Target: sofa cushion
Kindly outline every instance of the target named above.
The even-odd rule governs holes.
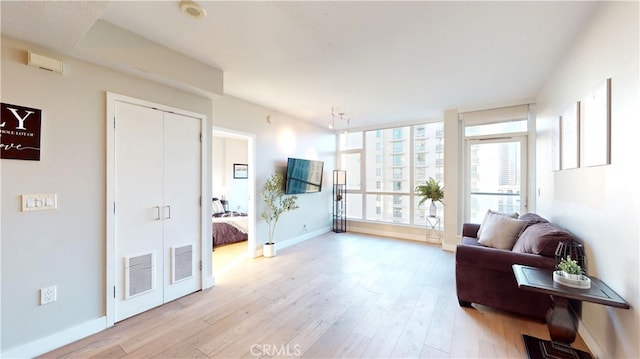
[[[513,247],[514,252],[537,254],[549,257],[553,257],[555,255],[555,251],[559,243],[565,241],[572,241],[573,237],[569,232],[564,230],[553,224],[548,222],[546,223],[537,223],[529,226],[524,231]]]
[[[480,226],[480,224],[472,223],[463,223],[462,230],[462,236],[465,237],[470,237],[476,239],[477,239],[478,235],[477,236]]]
[[[461,244],[476,246],[482,246],[478,241],[476,238],[468,237],[462,237]]]
[[[517,214],[519,213],[515,212],[511,214],[503,213],[495,211],[488,209],[486,213],[484,218],[477,233],[477,238],[480,238],[481,234],[483,230],[483,226],[487,227],[486,226],[486,222],[489,216],[494,214],[498,215],[507,216],[512,218],[517,219],[519,215]]]
[[[549,223],[549,221],[542,217],[534,213],[526,213],[519,216],[518,219],[527,221],[528,223],[527,227],[528,226],[539,223]]]
[[[481,226],[481,232],[479,235],[478,242],[483,245],[495,248],[502,249],[511,250],[523,229],[527,224],[527,222],[507,216],[495,213],[487,213],[486,217]]]

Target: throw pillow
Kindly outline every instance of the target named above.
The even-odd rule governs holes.
[[[490,214],[494,214],[511,217],[511,218],[518,219],[518,214],[519,213],[515,212],[511,214],[502,213],[489,209],[486,213],[484,218],[477,233],[477,238],[480,238],[481,234],[483,230],[483,226],[485,226],[485,222]]]
[[[225,212],[224,207],[222,204],[220,200],[216,199],[212,201],[212,206],[213,214],[223,213]]]
[[[568,232],[551,223],[539,223],[531,225],[525,229],[513,248],[514,252],[528,253],[537,254],[549,257],[553,257],[555,254],[555,250],[560,242],[570,242],[573,240],[573,236]]]
[[[548,223],[548,220],[534,213],[527,213],[520,215],[518,219],[527,221],[529,226],[532,225],[539,223]]]
[[[500,249],[511,250],[527,222],[507,216],[495,213],[488,213],[483,224],[484,228],[480,234],[478,242],[481,244],[486,246]]]

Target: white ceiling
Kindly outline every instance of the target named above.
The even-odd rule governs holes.
[[[329,124],[331,107],[351,118],[351,128],[421,121],[441,117],[446,108],[475,109],[530,101],[597,8],[597,2],[568,1],[496,2],[375,1],[225,2],[199,1],[208,14],[204,19],[196,20],[181,14],[177,1],[3,1],[1,5],[2,34],[36,43],[55,51],[78,56],[76,46],[97,20],[102,19],[224,71],[225,93],[322,125]]]

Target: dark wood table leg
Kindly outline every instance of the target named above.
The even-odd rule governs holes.
[[[592,359],[588,353],[572,348],[570,344],[575,341],[578,322],[576,317],[569,306],[569,299],[552,295],[553,307],[549,309],[546,315],[546,319],[551,339],[551,341],[548,341],[524,335],[523,340],[529,359]]]
[[[549,341],[533,337],[523,334],[522,337],[528,359],[593,359],[589,353],[573,348],[568,345]]]
[[[555,296],[551,296],[553,303],[553,307],[549,309],[546,315],[546,320],[550,335],[552,341],[569,345],[575,341],[578,323],[577,319],[569,306],[569,300],[566,298]]]
[[[550,295],[553,303],[552,309],[547,312],[546,318],[551,340],[547,341],[526,335],[522,335],[524,345],[529,359],[545,358],[562,359],[591,358],[589,353],[571,348],[570,344],[575,340],[578,326],[579,309],[581,302],[589,302],[626,309],[630,308],[628,303],[604,283],[595,277],[591,277],[591,288],[587,290],[573,290],[557,283],[553,279],[553,272],[549,270],[516,264],[512,264],[512,268],[519,288],[539,293]]]

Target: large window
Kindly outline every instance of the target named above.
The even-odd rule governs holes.
[[[488,209],[506,213],[518,212],[523,213],[527,211],[527,196],[528,192],[527,175],[527,169],[528,105],[523,105],[461,114],[464,122],[465,158],[465,168],[464,203],[465,211],[464,220],[468,222],[480,223]]]
[[[417,206],[421,198],[413,193],[414,186],[425,183],[431,176],[442,183],[444,171],[444,148],[443,121],[425,124],[344,134],[339,136],[339,168],[347,171],[347,198],[349,202],[347,217],[353,219],[425,226],[425,217],[429,203]],[[439,206],[438,216],[443,217],[443,207]]]

